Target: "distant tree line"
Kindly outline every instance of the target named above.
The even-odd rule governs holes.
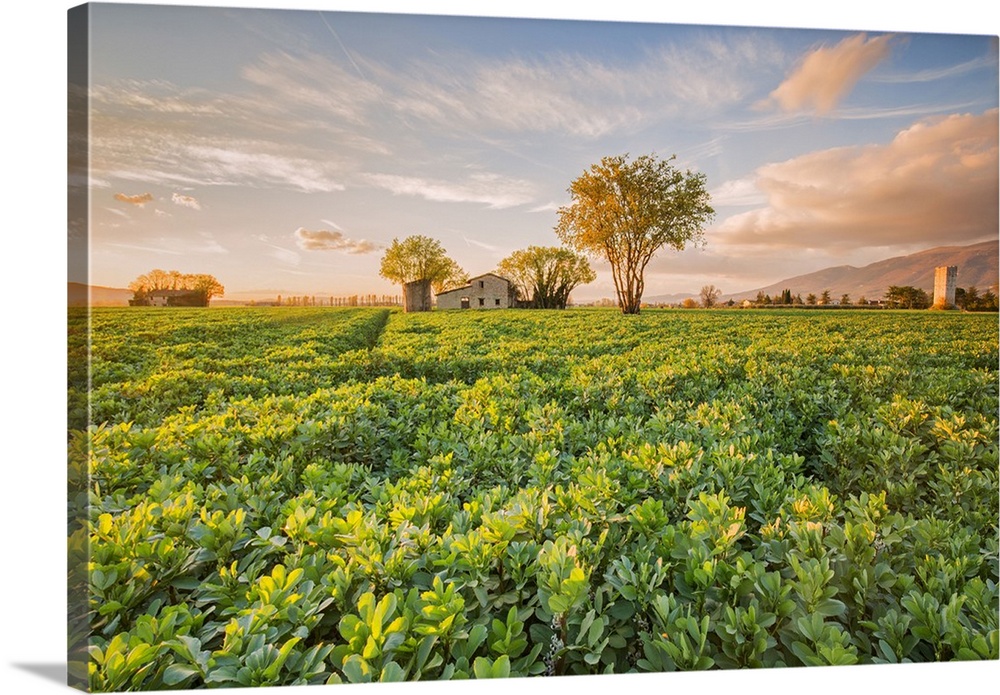
[[[275,301],[258,301],[252,303],[257,305],[314,307],[319,306],[342,307],[351,307],[366,306],[371,307],[402,306],[402,296],[396,295],[357,294],[353,295],[336,297],[332,296],[326,297],[313,295],[309,296],[286,296],[278,295]]]
[[[800,294],[792,295],[791,290],[786,288],[779,294],[772,296],[760,291],[753,300],[746,300],[740,305],[755,307],[834,307],[851,308],[870,307],[873,303],[886,308],[901,309],[926,309],[931,307],[933,299],[927,291],[911,286],[890,286],[886,291],[883,299],[878,302],[871,302],[863,295],[854,300],[848,293],[843,293],[835,303],[831,290],[824,290],[818,295],[809,292],[804,299]],[[968,311],[998,311],[998,294],[990,289],[981,294],[974,285],[967,288],[956,288],[955,304],[958,308]],[[720,291],[713,285],[706,285],[700,291],[700,302],[692,297],[681,302],[681,308],[693,308],[698,307],[711,308],[719,305]],[[735,306],[737,302],[730,300],[724,306]]]
[[[1000,304],[997,293],[989,289],[985,291],[980,295],[978,290],[974,285],[967,288],[956,288],[956,306],[967,311],[998,311]]]

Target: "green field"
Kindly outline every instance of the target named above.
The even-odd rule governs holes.
[[[92,311],[90,430],[71,434],[71,449],[88,461],[89,481],[71,502],[88,507],[90,636],[87,679],[94,690],[151,689],[840,664],[998,658],[998,329],[996,316],[940,312],[649,311],[635,317],[602,310],[402,313],[383,309],[271,308],[172,310],[134,308]],[[70,385],[70,423],[87,418],[86,387]]]

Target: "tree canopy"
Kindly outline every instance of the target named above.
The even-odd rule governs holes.
[[[139,276],[129,284],[128,289],[134,293],[133,304],[142,304],[147,303],[151,294],[157,291],[170,290],[179,290],[192,292],[198,295],[198,303],[207,306],[211,298],[215,296],[222,296],[225,290],[224,286],[213,276],[208,274],[184,274],[174,270],[166,271],[159,269],[155,269],[147,273]]]
[[[885,293],[885,299],[889,308],[920,309],[925,309],[929,307],[931,302],[927,292],[922,289],[911,286],[889,286]]]
[[[955,302],[958,307],[968,311],[997,311],[998,307],[998,302],[997,295],[990,289],[985,290],[980,296],[978,289],[974,285],[967,288],[956,287],[956,298]]]
[[[402,284],[420,281],[429,281],[435,292],[441,292],[451,287],[460,286],[468,282],[468,276],[455,261],[448,257],[444,249],[437,240],[422,235],[414,235],[402,240],[394,239],[382,258],[379,274],[388,280]]]
[[[706,308],[710,308],[715,306],[721,293],[722,292],[713,285],[706,285],[701,288],[700,295],[702,305]]]
[[[638,313],[644,288],[644,270],[656,251],[665,245],[682,251],[688,243],[702,241],[702,228],[714,215],[703,174],[677,170],[672,163],[676,156],[661,160],[654,155],[642,155],[629,162],[628,155],[605,157],[572,182],[568,190],[573,202],[559,209],[556,233],[568,246],[594,257],[603,258],[610,263],[620,308],[626,314]]]
[[[578,286],[594,281],[596,276],[587,259],[567,248],[530,246],[526,249],[516,251],[498,264],[497,272],[511,281],[516,288],[520,299],[529,303],[534,308],[566,308],[570,293]]]

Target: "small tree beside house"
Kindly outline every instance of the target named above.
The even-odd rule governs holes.
[[[383,255],[379,273],[382,277],[401,284],[403,290],[404,312],[431,311],[431,291],[442,292],[448,288],[464,284],[469,278],[456,262],[447,256],[445,250],[438,241],[425,236],[415,235],[402,240],[395,239]]]
[[[565,248],[531,246],[526,249],[516,251],[498,264],[498,275],[509,279],[516,291],[519,304],[533,308],[551,309],[565,309],[571,292],[579,285],[594,282],[597,274],[592,270],[586,257]]]

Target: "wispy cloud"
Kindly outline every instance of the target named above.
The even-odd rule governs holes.
[[[812,51],[803,58],[793,73],[770,94],[769,100],[785,111],[809,111],[822,115],[831,112],[861,78],[889,55],[893,36],[889,35],[878,36],[870,39],[864,34],[859,34],[843,40],[834,46],[823,46]]]
[[[922,117],[966,111],[975,107],[975,103],[969,102],[958,103],[949,102],[945,103],[922,103],[888,107],[869,106],[861,107],[838,108],[836,114],[837,119],[843,121],[865,121]],[[782,129],[811,123],[814,117],[804,112],[783,112],[779,111],[727,122],[720,122],[716,125],[719,129],[730,133],[757,132]]]
[[[396,195],[407,195],[421,197],[429,201],[484,204],[492,208],[508,208],[529,203],[533,198],[533,185],[527,181],[503,177],[499,175],[479,172],[471,174],[459,181],[433,179],[387,174],[368,174],[363,179],[372,185],[387,190]]]
[[[978,115],[962,114],[923,120],[902,131],[888,144],[827,149],[759,168],[755,185],[767,196],[767,206],[728,218],[717,228],[718,238],[728,244],[777,248],[856,248],[939,243],[944,238],[960,244],[997,236],[998,217],[998,111],[994,109]]]
[[[201,233],[202,241],[197,243],[193,243],[183,240],[177,240],[177,243],[184,246],[188,252],[193,255],[202,254],[226,254],[230,252],[227,248],[218,243],[210,233]]]
[[[255,151],[250,147],[221,147],[209,145],[192,145],[184,148],[184,152],[199,164],[209,184],[278,185],[288,186],[307,192],[327,192],[343,190],[345,186],[335,179],[323,164],[314,160]]]
[[[996,70],[997,64],[997,57],[993,55],[981,57],[955,65],[907,73],[890,73],[871,76],[872,81],[883,83],[924,83],[938,80],[955,78],[977,70],[986,69]]]
[[[388,92],[391,103],[406,117],[449,126],[475,127],[486,132],[556,132],[593,139],[623,129],[635,129],[671,116],[704,117],[705,113],[718,111],[744,98],[752,90],[754,69],[777,62],[778,54],[769,41],[726,40],[708,34],[692,45],[671,45],[651,50],[632,61],[608,62],[569,53],[553,54],[542,58],[490,59],[453,55],[411,64],[404,75],[380,65],[369,65],[369,72],[377,75],[380,82],[395,85]]]
[[[89,92],[94,105],[109,113],[118,113],[130,111],[140,111],[154,117],[164,115],[174,118],[197,115],[222,115],[224,110],[220,105],[216,96],[207,91],[192,89],[182,90],[167,81],[155,80],[121,80],[112,85],[94,84]]]
[[[466,237],[462,237],[466,244],[473,246],[492,252],[496,252],[500,251],[500,247],[493,245],[480,241]]]
[[[297,252],[278,246],[269,243],[271,257],[285,264],[295,266],[299,265],[301,261],[301,256]]]
[[[201,210],[201,204],[194,196],[182,195],[175,192],[172,196],[172,202],[177,205],[190,208],[196,210]]]
[[[498,58],[455,53],[432,54],[401,67],[351,54],[351,64],[301,50],[265,52],[241,70],[242,82],[228,91],[185,88],[163,81],[122,80],[92,88],[92,170],[94,176],[172,187],[232,186],[286,188],[311,193],[338,192],[364,169],[372,154],[385,155],[414,144],[405,134],[419,132],[421,144],[432,138],[472,138],[480,145],[523,134],[555,134],[587,138],[635,131],[674,116],[701,118],[743,100],[754,88],[755,70],[764,64],[773,68],[780,62],[771,41],[757,36],[735,39],[705,34],[692,43],[660,46],[627,59],[603,59],[570,53]],[[528,203],[531,195],[507,181],[475,179],[456,184],[385,175],[370,179],[383,188],[436,200],[469,200],[498,208]],[[497,195],[486,190],[501,185]]]
[[[324,57],[313,55],[292,55],[286,52],[276,52],[262,55],[257,62],[243,70],[243,78],[266,93],[268,102],[279,105],[307,106],[339,120],[354,123],[363,122],[371,107],[379,102],[382,91],[380,87],[345,69]]]
[[[529,208],[528,212],[536,213],[547,212],[555,212],[561,207],[560,203],[553,201],[549,201],[549,202]]]
[[[346,152],[363,136],[338,138],[338,151],[327,151],[315,146],[316,139],[301,136],[315,131],[314,125],[324,123],[316,114],[291,113],[282,95],[223,93],[213,95],[175,87],[165,82],[125,82],[93,88],[91,171],[102,179],[121,179],[153,185],[185,187],[215,185],[233,185],[253,187],[284,187],[310,192],[342,191]],[[297,104],[306,111],[310,108],[308,99]]]
[[[146,204],[151,202],[155,199],[152,194],[147,192],[142,194],[130,195],[122,193],[116,193],[114,196],[115,200],[137,206],[142,207]]]
[[[184,255],[184,252],[168,248],[152,246],[132,244],[113,242],[109,242],[106,246],[130,250],[147,252],[157,254]]]
[[[373,252],[379,249],[378,244],[365,240],[356,240],[346,237],[342,232],[326,230],[308,230],[301,227],[295,231],[294,236],[300,248],[304,250],[331,250],[342,251],[352,254],[364,254]]]

